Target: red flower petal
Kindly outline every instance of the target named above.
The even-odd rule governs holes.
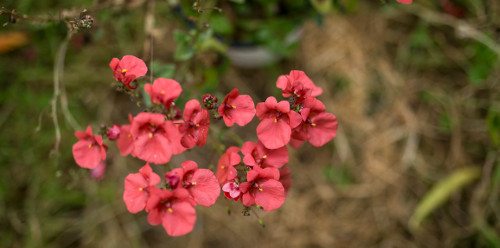
[[[120,136],[119,136],[117,141],[117,145],[120,151],[121,155],[125,156],[131,153],[133,149],[134,145],[133,147],[134,140],[131,133],[130,132],[130,125],[122,125],[120,128]]]
[[[276,149],[285,146],[289,142],[291,134],[291,129],[288,123],[281,119],[278,120],[274,119],[266,118],[258,125],[257,130],[257,135],[259,139],[267,149]]]
[[[102,160],[101,147],[97,145],[94,141],[88,139],[86,140],[81,140],[74,144],[72,148],[73,156],[76,162],[79,166],[84,168],[93,169],[97,167]]]
[[[186,234],[192,231],[194,227],[196,220],[196,215],[194,207],[186,201],[177,201],[172,204],[171,211],[165,211],[162,222],[163,227],[170,236],[178,236]]]
[[[308,131],[309,142],[314,146],[319,147],[325,144],[336,136],[338,126],[338,122],[334,114],[324,112],[318,114],[310,119],[314,125],[309,126]]]
[[[220,194],[220,188],[217,180],[212,171],[205,169],[199,169],[194,172],[191,182],[192,186],[187,190],[189,190],[194,199],[197,203],[206,207],[213,205],[216,201]]]
[[[285,193],[283,185],[279,181],[271,179],[268,179],[259,184],[259,189],[255,191],[255,203],[263,207],[263,211],[271,211],[280,207],[284,203],[285,199]]]
[[[180,84],[176,81],[172,79],[158,78],[153,83],[153,85],[149,84],[145,84],[144,87],[145,91],[150,95],[151,102],[154,104],[164,104],[167,109],[170,109],[171,103],[181,94],[182,90]]]

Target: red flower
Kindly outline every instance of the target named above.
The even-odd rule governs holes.
[[[303,120],[302,124],[295,129],[292,134],[294,141],[291,143],[292,147],[297,148],[307,139],[314,147],[319,147],[325,144],[336,136],[338,126],[338,122],[334,114],[324,112],[326,107],[319,100],[312,98],[312,101],[307,102],[301,112],[301,115]]]
[[[139,77],[146,75],[148,69],[145,63],[140,59],[134,56],[130,55],[126,55],[120,60],[117,58],[113,58],[109,65],[114,72],[114,78],[118,81],[120,81],[126,85],[129,89],[134,89],[138,86],[131,86],[130,83]]]
[[[279,168],[288,163],[289,159],[289,155],[287,147],[283,146],[277,149],[272,150],[267,148],[259,141],[256,143],[249,141],[242,146],[241,152],[244,154],[243,162],[247,165],[252,167],[256,165],[262,168],[270,167]]]
[[[183,135],[181,142],[182,145],[187,148],[192,148],[196,145],[200,147],[205,145],[207,139],[210,122],[210,118],[209,113],[206,109],[202,109],[201,105],[198,101],[193,99],[187,102],[185,106],[184,113],[184,124],[179,127],[180,130]]]
[[[146,205],[146,211],[149,212],[148,221],[151,225],[157,225],[162,224],[168,235],[175,236],[183,235],[189,233],[193,228],[196,221],[196,216],[194,207],[186,200],[189,196],[189,192],[183,188],[178,188],[172,191],[161,189],[155,187],[151,189],[151,194]]]
[[[405,4],[411,4],[412,2],[412,0],[396,0],[399,2]]]
[[[198,165],[193,161],[186,161],[181,164],[181,168],[174,169],[175,173],[181,178],[182,186],[188,190],[195,202],[203,206],[208,207],[215,203],[220,194],[220,188],[218,184],[217,180],[213,172],[207,169],[198,169]]]
[[[138,173],[133,173],[128,175],[125,179],[125,189],[123,195],[123,199],[127,207],[127,210],[132,213],[136,213],[144,209],[148,200],[150,196],[151,190],[156,187],[153,187],[161,181],[160,177],[155,173],[152,170],[148,163],[140,169]]]
[[[233,89],[225,98],[222,104],[219,106],[218,111],[219,115],[223,117],[226,126],[231,127],[235,123],[241,126],[248,124],[253,118],[256,112],[254,103],[249,95],[239,95],[239,89]]]
[[[160,164],[166,163],[170,161],[172,155],[180,153],[186,149],[180,144],[180,139],[181,137],[177,129],[171,121],[165,121],[165,116],[161,114],[143,113],[137,115],[133,120],[130,131],[134,139],[134,153],[138,158],[151,163]]]
[[[279,181],[279,171],[274,168],[268,168],[262,169],[258,167],[254,167],[254,169],[247,172],[247,182],[242,183],[239,185],[240,189],[243,194],[242,199],[244,206],[251,206],[256,204],[262,207],[264,211],[270,211],[279,208],[284,203],[285,197],[285,191],[283,185]]]
[[[153,85],[149,84],[149,83],[144,85],[144,89],[150,96],[151,102],[154,104],[163,104],[169,110],[173,101],[181,94],[182,90],[180,84],[176,81],[172,79],[158,78],[153,83]]]
[[[84,168],[93,169],[97,167],[101,161],[106,159],[105,145],[103,143],[102,137],[93,134],[90,126],[87,126],[86,132],[80,131],[76,131],[75,136],[80,140],[74,144],[72,148],[73,156],[76,162],[79,166]]]
[[[241,158],[239,154],[238,155],[239,149],[240,148],[232,146],[234,147],[232,147],[228,148],[224,154],[223,154],[219,160],[216,175],[216,177],[218,181],[221,185],[228,181],[232,180],[237,177],[237,172],[234,166],[239,164],[241,162]]]
[[[302,102],[309,96],[317,96],[322,94],[322,89],[316,86],[303,71],[292,70],[289,75],[283,75],[279,77],[275,85],[282,90],[282,95],[285,97],[293,96],[297,101]]]
[[[286,101],[282,101],[278,103],[274,97],[268,97],[264,103],[257,103],[257,115],[261,122],[257,128],[257,136],[266,148],[271,149],[276,149],[284,146],[289,142],[291,134],[291,129],[299,125],[302,121],[300,115],[294,111],[290,111],[290,104]]]

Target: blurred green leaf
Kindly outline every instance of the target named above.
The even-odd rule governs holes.
[[[160,64],[162,63],[158,61],[154,61],[152,65],[152,72],[154,73],[154,77],[157,78],[173,78],[175,71],[176,68],[174,64]]]
[[[497,231],[485,223],[481,223],[477,225],[479,232],[486,240],[489,245],[488,247],[500,248],[500,238],[498,235]]]
[[[216,15],[211,15],[209,21],[211,28],[213,28],[214,32],[218,34],[227,35],[233,33],[233,26],[230,22],[228,18],[224,15],[218,14],[214,14]]]
[[[490,136],[491,139],[494,146],[497,147],[500,145],[500,111],[492,107],[490,107],[487,117],[487,123]]]
[[[192,40],[191,36],[179,30],[175,30],[174,33],[174,40],[176,41],[177,47],[177,48],[174,54],[174,60],[179,61],[184,61],[189,59],[195,54],[195,50],[191,44],[190,44]]]
[[[416,230],[420,225],[423,220],[430,214],[444,203],[450,198],[452,194],[458,191],[466,185],[476,179],[480,177],[480,169],[476,167],[466,167],[457,170],[434,186],[422,199],[418,205],[409,222],[409,226],[412,230]]]
[[[497,54],[492,50],[483,44],[479,42],[475,44],[475,55],[471,60],[471,64],[468,70],[467,75],[468,73],[469,82],[473,85],[479,85],[483,84],[485,79],[490,75],[498,59]]]
[[[332,8],[332,1],[330,0],[310,0],[311,3],[315,9],[319,12],[323,14],[327,14],[331,12]]]
[[[214,68],[206,68],[208,69],[204,70],[203,77],[204,75],[204,81],[201,88],[202,90],[202,92],[215,92],[218,86],[219,80],[219,78],[217,70]]]
[[[491,182],[493,190],[494,189],[500,189],[500,162],[498,162],[493,173],[492,178],[492,182]]]
[[[329,165],[324,167],[323,172],[323,176],[324,176],[326,180],[339,186],[345,186],[349,185],[353,183],[353,180],[348,167],[346,166],[335,167],[331,165]]]

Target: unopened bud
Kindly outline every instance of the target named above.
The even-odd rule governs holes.
[[[83,28],[87,28],[87,29],[91,28],[94,21],[93,17],[89,15],[84,15],[79,19],[77,23],[78,23],[78,27]]]
[[[202,100],[203,106],[208,110],[214,109],[217,108],[217,102],[218,100],[216,96],[209,94],[205,94],[204,96],[203,94]]]
[[[116,124],[114,124],[114,125],[109,128],[108,128],[107,132],[107,136],[109,140],[114,140],[118,139],[119,136],[121,131],[120,126]]]

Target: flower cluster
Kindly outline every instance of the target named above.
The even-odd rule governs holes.
[[[198,204],[208,207],[214,204],[220,193],[217,181],[212,171],[205,169],[198,169],[198,165],[193,161],[185,161],[177,168],[165,174],[165,186],[163,189],[155,186],[161,182],[160,176],[153,172],[149,164],[147,164],[140,169],[138,173],[129,174],[125,179],[125,187],[123,199],[129,212],[136,213],[145,210],[148,214],[148,222],[152,225],[157,225],[162,224],[167,233],[172,236],[177,236],[185,234],[192,230],[196,220],[196,216],[194,207]]]
[[[291,185],[291,169],[285,166],[289,160],[288,144],[295,148],[299,147],[307,141],[314,146],[321,146],[335,137],[338,123],[334,115],[325,111],[325,106],[315,97],[322,93],[322,89],[318,87],[301,71],[294,70],[288,75],[279,76],[276,86],[282,90],[282,95],[289,99],[278,102],[276,98],[271,96],[267,98],[265,102],[257,103],[256,114],[260,121],[256,131],[258,139],[257,143],[248,141],[242,145],[241,149],[237,147],[230,147],[220,159],[216,175],[226,198],[241,202],[248,207],[255,205],[264,211],[270,211],[278,208],[283,204],[288,191]],[[243,157],[241,160],[240,152]]]
[[[247,208],[254,206],[265,211],[269,211],[280,208],[284,202],[291,185],[291,169],[287,166],[289,159],[287,144],[296,149],[307,142],[316,147],[323,145],[335,137],[338,124],[335,115],[325,112],[325,105],[317,97],[323,92],[303,72],[295,70],[278,78],[276,86],[281,89],[284,100],[279,101],[270,95],[265,101],[255,104],[249,95],[240,95],[239,89],[233,89],[220,104],[215,96],[209,94],[203,95],[201,104],[196,98],[187,101],[182,111],[174,102],[182,92],[182,86],[174,79],[159,78],[150,83],[142,84],[153,106],[135,116],[129,115],[129,123],[121,125],[114,124],[100,133],[109,139],[116,142],[121,154],[125,156],[130,155],[147,162],[137,173],[131,173],[125,178],[123,199],[129,212],[136,213],[145,210],[148,214],[148,222],[153,225],[162,224],[168,234],[174,236],[186,234],[192,230],[196,221],[195,206],[200,205],[208,207],[215,203],[222,189],[226,198],[240,202]],[[163,184],[159,175],[154,172],[150,164],[168,164],[173,156],[196,146],[200,147],[206,144],[211,120],[222,120],[227,127],[235,125],[246,126],[256,115],[260,121],[256,130],[258,142],[247,141],[240,147],[229,147],[220,157],[215,175],[211,170],[198,168],[198,164],[193,161],[184,161],[181,166],[165,173]],[[101,136],[93,134],[90,125],[85,132],[79,130],[74,134],[79,140],[73,147],[73,155],[78,166],[91,169],[94,178],[102,178],[105,171],[106,147]],[[128,89],[133,90],[141,86],[140,79],[148,72],[144,62],[135,56],[127,55],[120,60],[115,57],[110,64],[115,79],[123,83]]]

